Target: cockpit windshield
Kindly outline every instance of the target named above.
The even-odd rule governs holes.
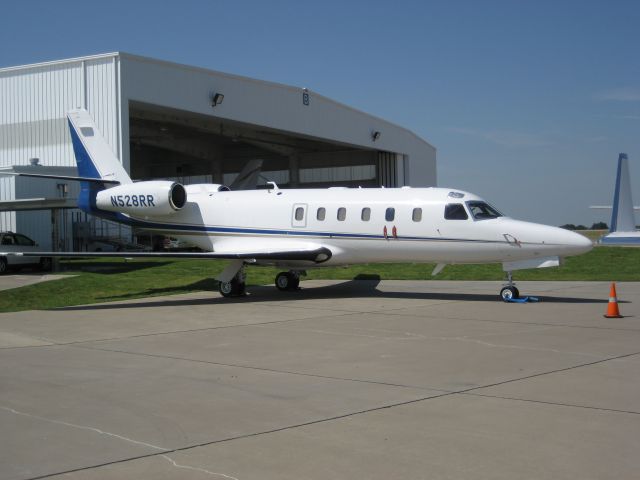
[[[479,201],[470,201],[466,202],[469,210],[475,220],[491,219],[503,216],[500,212],[485,202]]]

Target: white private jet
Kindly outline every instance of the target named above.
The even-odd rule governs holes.
[[[508,279],[499,296],[506,301],[520,296],[511,276],[512,270],[558,266],[562,257],[584,253],[592,249],[592,242],[583,236],[560,228],[515,220],[504,216],[481,198],[471,193],[445,188],[371,188],[281,189],[273,182],[265,190],[233,191],[219,184],[197,184],[184,186],[172,181],[132,181],[99,132],[87,110],[77,109],[67,113],[79,177],[64,177],[82,182],[78,206],[87,213],[127,224],[136,228],[185,240],[201,249],[203,253],[39,252],[22,254],[58,257],[114,256],[127,257],[148,257],[153,256],[232,260],[219,276],[221,295],[240,296],[245,294],[244,265],[275,265],[287,270],[276,275],[275,283],[278,290],[296,290],[301,274],[308,268],[364,263],[405,262],[437,263],[434,275],[448,264],[501,263]]]
[[[614,191],[613,206],[591,206],[590,209],[605,209],[612,210],[610,228],[610,232],[599,240],[600,244],[607,245],[630,246],[640,246],[640,231],[636,230],[636,226],[634,210],[640,210],[638,206],[633,206],[630,178],[628,162],[628,158],[626,153],[620,153],[618,160],[616,179]]]

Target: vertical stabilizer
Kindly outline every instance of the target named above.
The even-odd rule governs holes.
[[[624,153],[619,153],[616,181],[614,195],[610,232],[631,232],[635,230],[635,223],[632,199],[628,162],[628,156]]]
[[[251,190],[256,188],[263,163],[263,159],[254,159],[247,162],[232,184],[229,186],[230,190]]]
[[[83,109],[70,110],[67,115],[69,122],[70,132],[79,175],[88,178],[98,178],[125,183],[132,183],[130,178],[104,138],[99,131],[89,113]]]

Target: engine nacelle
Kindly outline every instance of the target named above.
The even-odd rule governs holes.
[[[183,208],[186,203],[187,197],[186,191],[183,185],[170,181],[145,181],[121,185],[98,192],[96,198],[96,208],[107,211],[125,213],[136,216],[159,216],[171,214]]]

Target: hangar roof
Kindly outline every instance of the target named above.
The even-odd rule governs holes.
[[[286,91],[299,93],[305,90],[315,100],[321,100],[342,110],[346,110],[373,120],[378,124],[383,124],[396,129],[400,129],[408,133],[417,140],[432,148],[436,148],[428,142],[408,129],[401,127],[379,117],[367,113],[334,100],[308,88],[295,86],[218,71],[205,68],[141,56],[124,52],[111,52],[102,54],[92,55],[19,66],[0,68],[0,73],[43,68],[79,62],[112,58],[119,58],[142,64],[153,64],[170,68],[201,73],[231,80],[252,83],[259,86],[268,87]]]

